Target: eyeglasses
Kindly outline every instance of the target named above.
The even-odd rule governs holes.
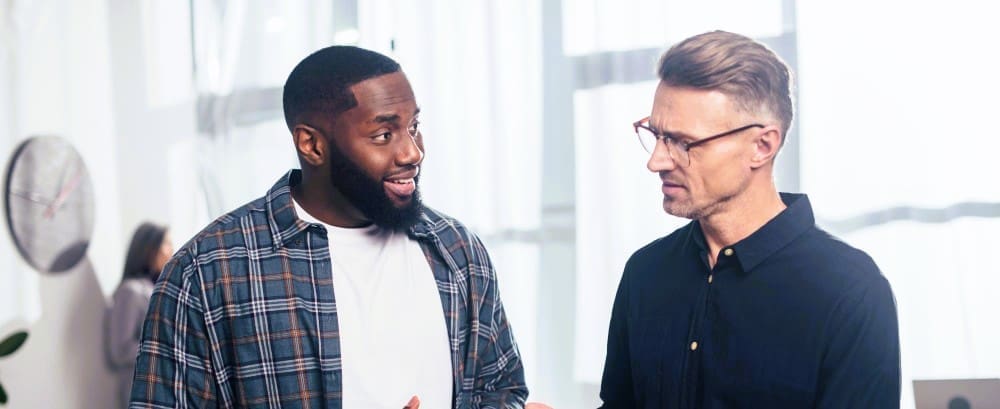
[[[633,123],[634,130],[643,148],[649,153],[653,153],[657,141],[662,140],[666,145],[671,159],[685,167],[690,166],[690,156],[689,151],[691,149],[717,139],[744,131],[751,128],[764,128],[765,126],[761,124],[751,124],[694,141],[690,142],[682,141],[667,133],[656,131],[649,126],[649,116]]]

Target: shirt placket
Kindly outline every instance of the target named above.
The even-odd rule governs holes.
[[[683,384],[681,388],[682,394],[680,401],[683,408],[694,408],[701,407],[704,403],[700,401],[703,386],[702,373],[704,362],[703,355],[706,347],[711,341],[709,336],[711,323],[714,317],[711,306],[716,296],[714,288],[718,286],[717,277],[731,268],[735,251],[731,246],[722,249],[716,259],[715,267],[710,267],[708,261],[708,253],[704,250],[700,251],[700,257],[704,267],[704,277],[702,283],[699,287],[699,300],[695,306],[689,330],[686,347]]]

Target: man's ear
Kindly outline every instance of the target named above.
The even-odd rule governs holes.
[[[294,126],[292,130],[293,141],[298,155],[304,163],[314,166],[321,166],[325,161],[325,157],[327,150],[327,141],[323,134],[314,127],[300,123]]]
[[[779,129],[773,126],[769,126],[761,130],[763,131],[754,138],[754,152],[751,161],[751,167],[755,169],[763,166],[772,161],[780,148],[783,138]]]

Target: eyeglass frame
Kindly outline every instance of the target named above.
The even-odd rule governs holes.
[[[647,130],[656,137],[657,142],[663,141],[668,138],[672,140],[683,149],[688,158],[686,166],[690,164],[690,150],[714,140],[731,135],[753,128],[766,128],[764,124],[755,123],[747,125],[717,134],[689,142],[678,139],[663,132],[657,131],[647,125],[643,125],[643,122],[647,122],[651,118],[648,116],[640,120],[633,123],[634,131],[645,151],[645,146],[642,142],[642,138],[638,131],[640,127]],[[670,154],[669,145],[667,142],[668,152]],[[655,151],[655,144],[653,148]],[[652,151],[646,151],[652,153]]]

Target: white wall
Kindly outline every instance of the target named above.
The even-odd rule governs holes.
[[[0,338],[17,329],[29,329],[29,339],[18,353],[0,360],[0,380],[10,396],[9,408],[113,408],[116,384],[105,363],[102,317],[108,295],[120,279],[126,244],[135,225],[145,218],[163,222],[168,218],[166,171],[170,145],[194,134],[194,107],[190,100],[161,105],[147,96],[145,55],[141,45],[149,39],[140,26],[146,2],[103,0],[42,0],[0,3],[0,22],[3,49],[0,59],[0,154],[7,160],[20,141],[37,134],[56,134],[68,140],[80,153],[88,167],[94,187],[96,205],[95,228],[87,260],[70,271],[56,275],[42,275],[32,270],[19,256],[6,229],[0,236],[0,329]]]
[[[114,407],[117,397],[115,379],[107,368],[103,347],[104,341],[102,327],[105,300],[97,283],[93,267],[87,259],[74,268],[57,276],[45,276],[40,279],[38,286],[41,291],[41,317],[28,325],[29,337],[23,346],[14,354],[0,361],[0,380],[9,396],[8,408],[85,408],[104,409]],[[3,335],[26,328],[18,323],[1,327],[5,331]]]
[[[176,147],[188,144],[196,136],[195,97],[191,77],[190,41],[188,15],[174,10],[165,10],[161,1],[97,0],[107,2],[108,20],[103,24],[107,31],[103,41],[109,51],[108,60],[112,81],[110,87],[115,130],[109,143],[117,153],[113,159],[119,171],[102,182],[117,186],[122,195],[119,199],[120,210],[115,216],[121,223],[118,233],[121,247],[111,271],[98,273],[102,289],[108,295],[119,282],[126,248],[133,229],[146,219],[161,224],[169,224],[172,204],[195,207],[170,196],[170,154]],[[187,240],[195,231],[171,231],[175,247]],[[165,40],[165,27],[171,30],[173,37]],[[181,6],[186,11],[187,2],[168,2]]]

